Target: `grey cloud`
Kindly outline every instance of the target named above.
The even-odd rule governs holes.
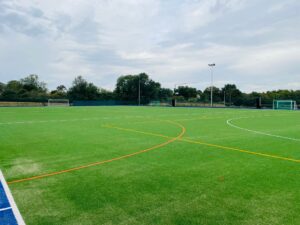
[[[69,31],[74,37],[78,42],[88,42],[88,43],[92,42],[94,43],[98,41],[99,24],[92,19],[88,18],[85,18],[85,19],[74,27]]]
[[[40,18],[44,16],[44,15],[43,11],[37,8],[33,7],[31,7],[29,13],[34,17]]]
[[[296,50],[300,48],[300,13],[300,2],[295,0],[252,1],[242,0],[174,0],[170,1],[156,0],[132,1],[88,1],[80,0],[73,4],[60,0],[42,1],[37,4],[24,1],[0,1],[0,65],[2,69],[0,78],[8,79],[18,75],[36,72],[53,87],[65,82],[67,86],[75,76],[81,74],[100,85],[113,88],[116,77],[121,74],[141,72],[148,72],[152,77],[168,87],[173,87],[173,83],[193,83],[202,89],[209,85],[209,71],[206,64],[212,61],[216,63],[216,84],[221,85],[227,82],[236,83],[245,91],[253,89],[294,88],[300,83],[299,64],[295,59],[300,58]],[[14,61],[8,63],[7,56]],[[22,52],[30,52],[29,56]]]
[[[43,26],[41,25],[35,25],[31,24],[27,17],[23,15],[17,13],[11,12],[8,13],[0,15],[0,22],[3,28],[4,30],[4,28],[16,31],[30,36],[34,36],[45,33],[45,30]]]
[[[9,28],[17,30],[21,30],[22,29],[28,25],[28,22],[26,18],[16,13],[6,13],[8,14],[0,15],[0,20],[1,24],[8,26]]]

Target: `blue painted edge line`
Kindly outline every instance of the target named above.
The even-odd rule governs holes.
[[[9,208],[9,209],[1,211],[0,212],[0,225],[4,224],[7,225],[18,225],[18,223],[13,212],[12,208]]]
[[[13,224],[22,225],[26,225],[19,211],[11,193],[3,175],[3,174],[0,169],[0,179],[1,185],[3,189],[9,204],[8,207],[4,208],[0,209],[0,217],[2,221],[6,221],[8,222],[4,224],[10,224],[15,225]]]

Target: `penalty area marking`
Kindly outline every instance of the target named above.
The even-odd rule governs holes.
[[[248,119],[251,117],[240,117],[238,118],[233,118],[229,119],[226,121],[227,125],[231,126],[231,127],[245,131],[250,132],[257,134],[273,137],[287,140],[295,141],[300,142],[300,139],[293,138],[279,135],[276,135],[272,134],[259,131],[249,129],[241,127],[238,126],[232,123],[232,121],[237,120],[244,119]]]
[[[186,128],[179,123],[171,121],[164,121],[166,122],[174,124],[181,128],[181,131],[179,135],[166,141],[162,143],[148,148],[143,150],[121,156],[107,160],[92,163],[72,168],[68,169],[40,175],[35,176],[16,180],[14,180],[7,182],[7,184],[11,184],[23,182],[33,180],[40,179],[65,173],[66,173],[83,169],[111,162],[131,157],[140,154],[151,151],[152,150],[160,148],[169,144],[177,140],[182,138],[186,131]]]

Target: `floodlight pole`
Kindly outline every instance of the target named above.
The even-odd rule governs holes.
[[[141,95],[140,91],[141,93],[140,86],[140,73],[139,75],[139,79],[138,92],[138,104],[140,107],[140,102],[141,98],[140,93]]]
[[[224,107],[226,107],[226,90],[224,88]]]
[[[213,107],[213,68],[215,65],[215,63],[211,63],[213,64],[208,64],[208,65],[211,69],[211,107]]]

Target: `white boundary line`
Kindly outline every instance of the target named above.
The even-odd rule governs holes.
[[[2,211],[5,211],[11,209],[13,207],[8,207],[4,208],[2,208],[1,207],[0,212]]]
[[[147,118],[151,119],[154,117],[160,117],[181,116],[194,116],[196,117],[207,116],[207,114],[191,113],[183,113],[181,114],[175,114],[169,115],[171,114],[163,115],[143,116],[144,115],[124,116],[110,116],[98,117],[84,118],[64,119],[46,120],[26,121],[18,121],[4,122],[0,122],[0,125],[7,125],[26,124],[47,123],[51,123],[66,122],[83,121],[102,120],[115,119],[134,118],[143,118],[147,119]],[[211,115],[220,114],[225,115],[232,114],[234,113],[222,112],[216,112],[209,114]]]
[[[10,191],[3,175],[0,169],[0,180],[3,186],[4,190],[6,194],[11,207],[18,224],[19,225],[25,225],[25,223],[17,207],[12,195]]]
[[[249,119],[251,117],[241,117],[239,118],[233,118],[229,119],[226,121],[227,125],[228,125],[237,129],[238,129],[250,132],[257,134],[273,137],[287,140],[295,141],[300,142],[300,139],[293,138],[277,135],[275,135],[263,132],[253,130],[244,128],[233,124],[232,123],[233,120],[245,119]]]

